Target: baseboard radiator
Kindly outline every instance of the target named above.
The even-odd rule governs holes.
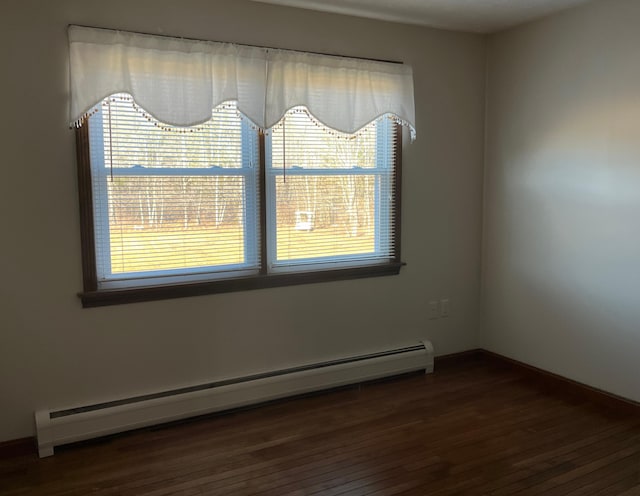
[[[53,447],[144,427],[265,402],[281,398],[368,381],[415,371],[433,372],[434,352],[430,341],[423,341],[418,345],[372,353],[249,376],[219,381],[113,401],[69,408],[52,410],[40,410],[35,413],[36,430],[40,457],[53,456]]]

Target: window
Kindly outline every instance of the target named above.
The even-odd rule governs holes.
[[[268,266],[271,271],[284,271],[339,267],[388,262],[394,259],[395,165],[395,145],[394,124],[388,119],[380,119],[349,139],[331,134],[302,109],[293,109],[267,138],[267,212]]]
[[[160,125],[138,109],[128,95],[113,95],[102,102],[88,121],[91,168],[97,285],[99,289],[135,287],[257,274],[260,265],[259,178],[258,134],[239,116],[234,105],[224,105],[204,124],[190,128]]]
[[[70,31],[73,120],[77,126],[78,163],[81,206],[84,281],[83,306],[91,306],[359,277],[397,274],[400,267],[399,236],[401,123],[408,122],[395,112],[380,112],[374,93],[363,113],[351,107],[354,95],[340,93],[356,75],[350,63],[361,73],[360,61],[346,60],[326,78],[327,70],[313,54],[307,80],[321,67],[320,90],[306,91],[326,102],[302,101],[307,105],[290,105],[291,82],[286,84],[288,94],[274,97],[273,81],[287,80],[287,71],[300,71],[300,56],[308,66],[307,54],[294,53],[292,66],[288,52],[268,56],[262,48],[242,63],[246,54],[224,44],[221,60],[215,44],[152,37],[130,33],[123,44],[119,32],[72,27]],[[203,65],[189,60],[194,47],[189,44],[189,54],[148,47],[154,43],[204,44],[206,63],[216,67],[232,63],[240,89],[211,110],[206,118],[194,100],[207,102],[221,99],[194,89],[204,78],[208,92],[209,76],[184,77]],[[367,62],[367,87],[378,86],[389,93],[398,69]],[[274,100],[283,104],[272,114],[281,117],[273,123],[257,122],[250,104],[262,96],[266,115]],[[113,43],[103,43],[105,36],[131,48],[128,67],[119,68],[110,53]],[[265,63],[271,74],[245,106],[242,91],[264,72]],[[178,99],[186,95],[183,105],[171,106],[173,90]],[[371,65],[384,68],[382,77],[369,70]],[[110,85],[115,89],[105,98],[96,98]],[[95,90],[115,73],[115,83]],[[159,69],[153,69],[153,58],[160,54]],[[134,67],[142,60],[144,69],[137,73]],[[123,86],[123,73],[131,80]],[[337,58],[328,56],[330,67]],[[259,65],[252,66],[257,52]],[[73,107],[90,109],[79,113]],[[329,87],[322,98],[323,86]]]

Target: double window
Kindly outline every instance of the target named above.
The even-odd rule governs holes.
[[[154,117],[162,113],[146,107],[129,91],[112,93],[97,102],[83,117],[77,133],[83,244],[84,291],[81,295],[84,306],[90,306],[341,279],[392,274],[399,272],[400,166],[401,131],[398,116],[388,112],[350,133],[335,130],[319,120],[306,105],[291,105],[274,125],[259,125],[242,111],[242,98],[227,100],[210,111],[210,119],[188,125],[170,124]]]

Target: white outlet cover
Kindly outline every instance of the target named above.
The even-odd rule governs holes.
[[[450,300],[448,299],[443,299],[441,300],[440,301],[440,317],[449,317],[450,313]]]
[[[439,308],[438,301],[433,300],[428,302],[428,309],[429,319],[432,320],[439,318]]]

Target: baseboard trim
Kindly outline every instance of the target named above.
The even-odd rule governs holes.
[[[27,455],[37,455],[37,445],[35,437],[26,437],[17,439],[0,442],[0,459],[9,458]]]
[[[546,390],[581,398],[593,403],[625,414],[640,415],[640,403],[585,384],[525,363],[487,350],[479,350],[486,359],[514,369]]]
[[[464,363],[476,361],[483,358],[483,349],[473,349],[460,352],[434,357],[434,372],[437,371],[435,367],[450,367],[464,364]]]

